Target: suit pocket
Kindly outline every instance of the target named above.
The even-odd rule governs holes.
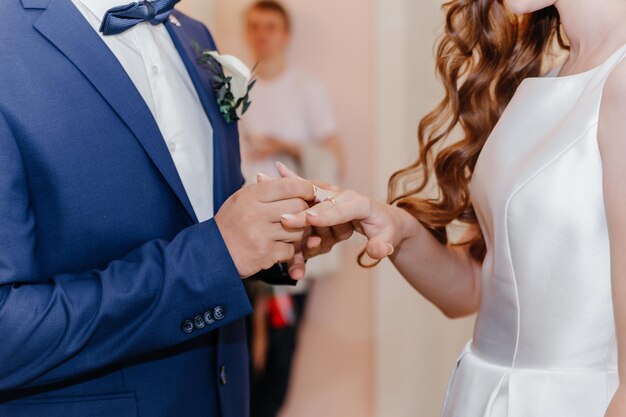
[[[5,417],[119,417],[137,417],[137,412],[135,394],[131,392],[126,393],[69,397],[57,397],[24,399],[0,405],[0,416]]]

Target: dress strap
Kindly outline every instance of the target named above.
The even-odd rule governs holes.
[[[626,44],[625,44],[616,51],[601,65],[601,69],[596,75],[601,82],[602,86],[605,83],[614,71],[626,58]]]

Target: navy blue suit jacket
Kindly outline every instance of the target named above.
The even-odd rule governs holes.
[[[240,278],[214,221],[198,223],[157,124],[122,66],[69,0],[0,0],[0,29],[0,416],[57,417],[205,416],[243,417],[248,415],[247,355],[243,318],[252,311]],[[206,27],[177,12],[178,25],[165,24],[186,66],[214,130],[214,197],[217,208],[242,185],[237,127],[224,121],[215,104],[210,73],[196,62],[193,42],[210,49],[216,47]],[[191,334],[188,320],[196,325]]]

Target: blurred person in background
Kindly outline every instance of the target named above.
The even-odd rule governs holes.
[[[276,163],[280,160],[306,177],[333,183],[339,181],[341,166],[341,147],[333,111],[328,95],[321,83],[297,70],[288,62],[287,53],[291,38],[292,23],[288,11],[279,3],[271,0],[255,2],[245,13],[246,41],[256,61],[257,82],[251,93],[251,99],[254,103],[242,121],[242,154],[244,175],[249,183],[255,183],[258,173],[276,173]],[[324,259],[323,264],[315,260],[307,265],[308,277],[296,287],[276,289],[259,282],[248,285],[256,310],[252,318],[251,335],[252,369],[252,417],[272,417],[277,415],[285,399],[299,330],[303,320],[307,296],[312,280],[333,274],[337,269],[338,259],[336,254],[333,259]]]

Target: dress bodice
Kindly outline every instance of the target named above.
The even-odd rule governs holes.
[[[481,304],[472,342],[468,349],[472,357],[452,389],[446,416],[590,417],[602,417],[596,410],[605,409],[613,389],[609,379],[614,379],[617,366],[611,290],[609,238],[605,213],[602,178],[602,162],[597,140],[597,128],[604,84],[614,68],[626,57],[626,45],[600,66],[590,71],[573,76],[529,78],[521,84],[483,149],[473,175],[471,189],[472,200],[487,246],[487,255],[483,265]],[[599,386],[602,393],[580,405],[570,401],[575,414],[565,414],[561,400],[566,396],[577,395],[578,389],[590,393],[592,385]],[[485,384],[485,394],[466,397],[456,391],[469,382]],[[468,413],[475,403],[478,411]],[[457,401],[464,408],[455,410]]]

